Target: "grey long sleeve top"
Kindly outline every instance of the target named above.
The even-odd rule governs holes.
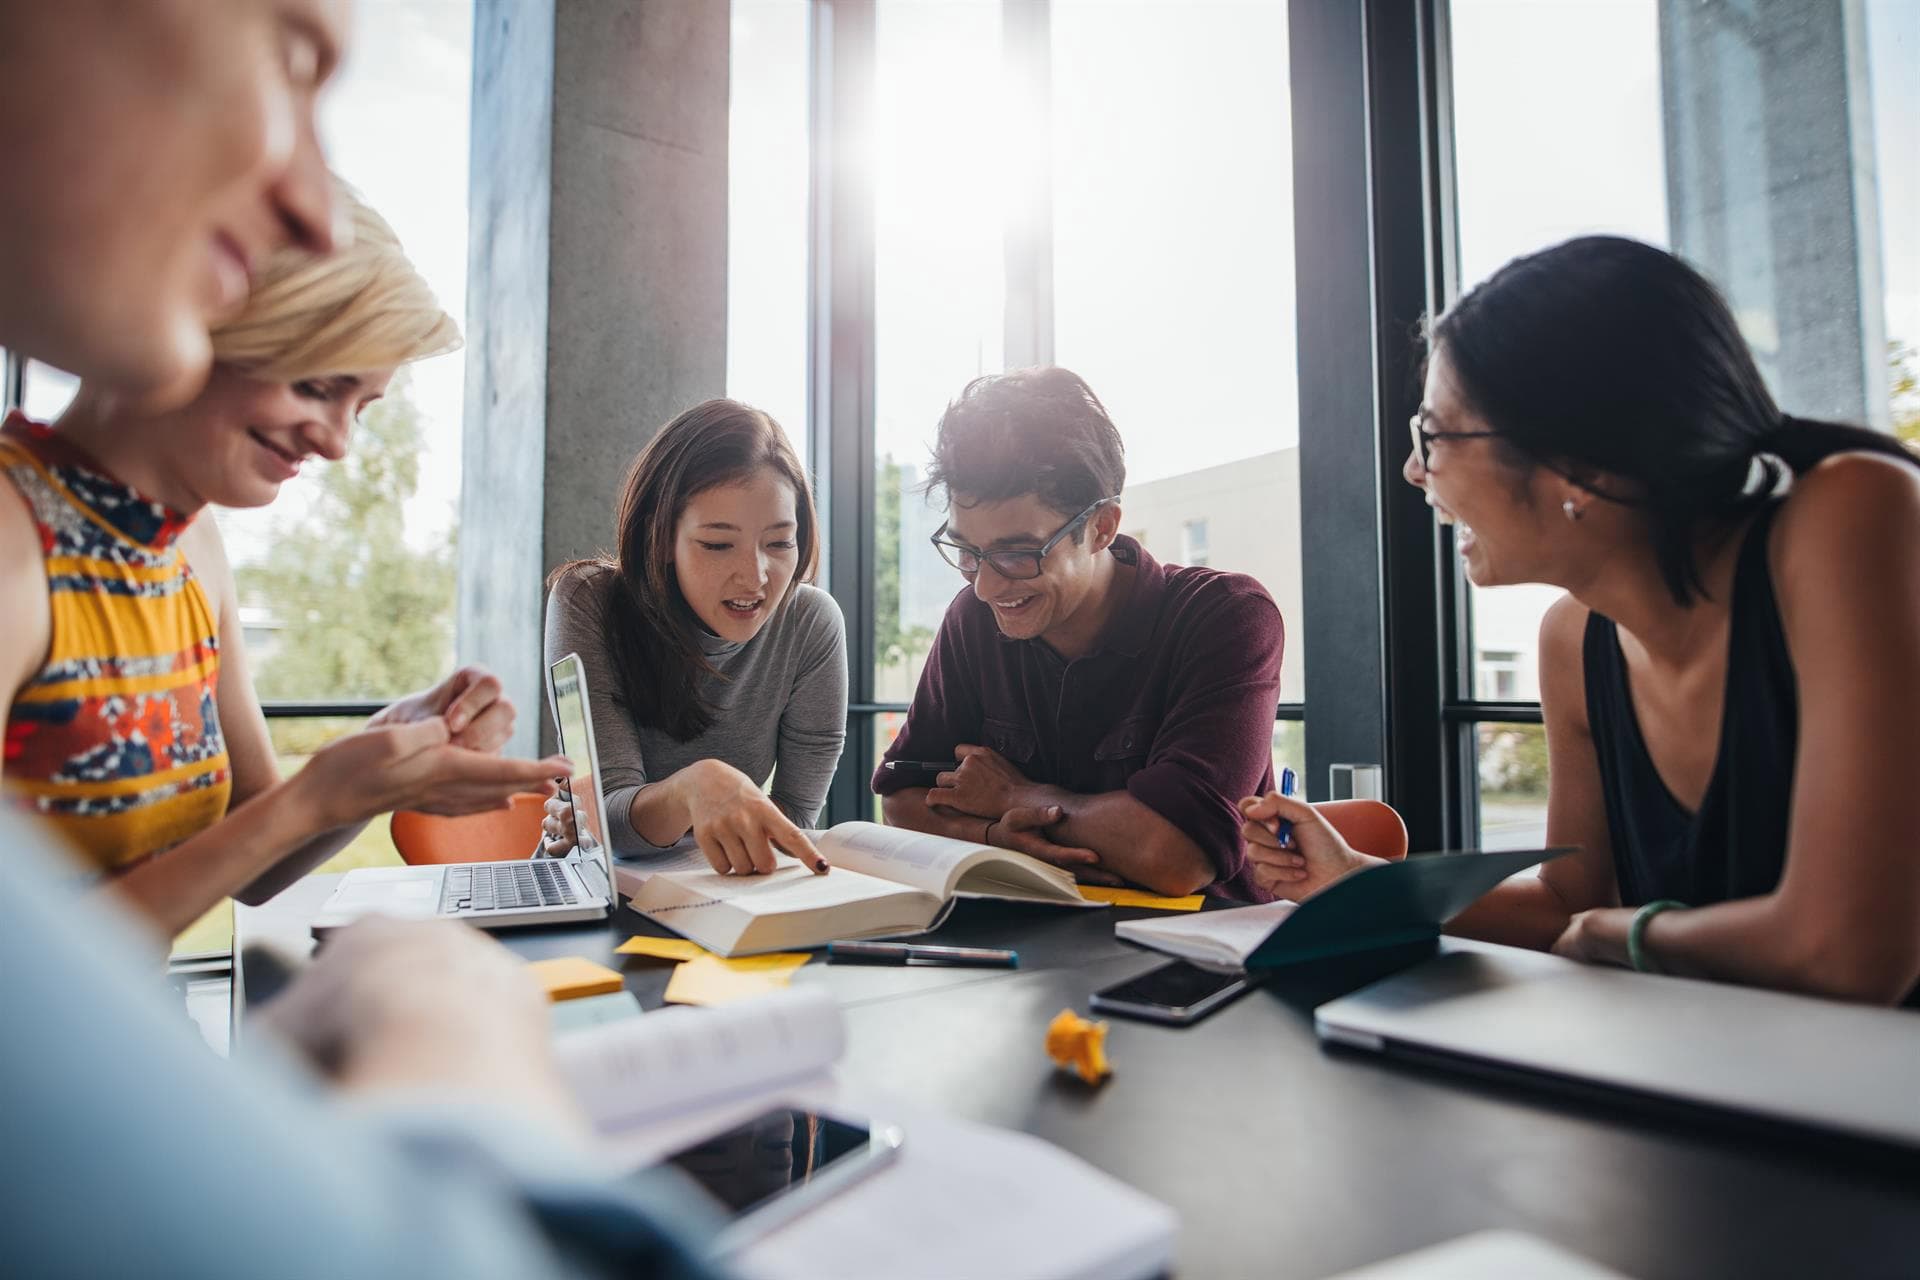
[[[661,850],[634,830],[629,811],[640,787],[668,777],[700,759],[719,759],[763,786],[772,776],[771,799],[789,819],[804,828],[816,824],[844,743],[847,711],[847,661],[843,618],[830,594],[804,583],[752,639],[742,644],[704,636],[706,657],[727,679],[706,678],[705,693],[717,712],[709,731],[685,743],[636,721],[616,697],[619,685],[604,627],[604,599],[616,580],[610,567],[590,566],[566,575],[553,586],[545,613],[545,654],[548,663],[577,651],[585,668],[593,726],[608,808],[609,838],[619,856],[644,858]]]

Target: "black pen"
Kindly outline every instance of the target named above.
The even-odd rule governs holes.
[[[946,761],[927,761],[893,760],[885,763],[883,767],[890,771],[906,773],[934,774],[957,771],[959,767],[959,762],[950,760]]]
[[[1010,949],[981,948],[878,942],[843,941],[830,943],[826,949],[829,963],[853,963],[895,965],[938,965],[1018,968],[1018,953]]]

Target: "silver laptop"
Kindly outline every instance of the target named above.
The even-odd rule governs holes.
[[[1900,1147],[1920,1148],[1920,1108],[1913,1104],[1914,1081],[1920,1078],[1920,1012],[1870,1007],[1717,983],[1648,975],[1578,963],[1542,953],[1448,939],[1443,954],[1318,1008],[1314,1021],[1323,1041],[1443,1067],[1592,1091],[1596,1087],[1625,1100],[1653,1100]]]
[[[609,845],[605,833],[605,805],[582,664],[577,654],[568,654],[549,668],[550,693],[560,749],[574,764],[575,772],[561,790],[571,803],[577,837],[574,849],[564,858],[531,857],[535,850],[516,850],[514,860],[358,869],[348,873],[311,925],[316,937],[370,913],[410,918],[454,917],[487,928],[552,924],[605,918],[614,908]]]

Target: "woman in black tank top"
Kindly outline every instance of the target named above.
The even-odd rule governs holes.
[[[1541,684],[1550,760],[1548,842],[1582,849],[1498,889],[1453,923],[1455,933],[1552,950],[1577,959],[1886,1004],[1920,1004],[1920,801],[1910,777],[1920,756],[1920,466],[1895,440],[1863,429],[1790,417],[1776,407],[1724,301],[1707,281],[1673,256],[1630,240],[1590,236],[1511,262],[1434,324],[1423,399],[1404,473],[1448,525],[1474,584],[1548,583],[1568,589],[1541,626]],[[1364,862],[1305,807],[1271,796],[1244,802],[1254,861],[1271,888],[1294,898]],[[1294,841],[1281,850],[1265,823],[1278,816],[1294,821]]]

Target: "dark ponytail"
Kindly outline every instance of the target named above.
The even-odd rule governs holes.
[[[1915,457],[1891,437],[1867,429],[1785,415],[1775,403],[1727,304],[1710,282],[1674,255],[1619,236],[1581,237],[1511,262],[1464,297],[1431,327],[1430,347],[1443,351],[1467,401],[1501,435],[1498,443],[1521,461],[1565,471],[1592,470],[1626,483],[1627,492],[1593,491],[1646,512],[1662,578],[1682,606],[1704,592],[1693,550],[1702,532],[1760,510],[1783,481],[1772,458],[1797,476],[1838,452],[1872,452],[1915,464]]]

